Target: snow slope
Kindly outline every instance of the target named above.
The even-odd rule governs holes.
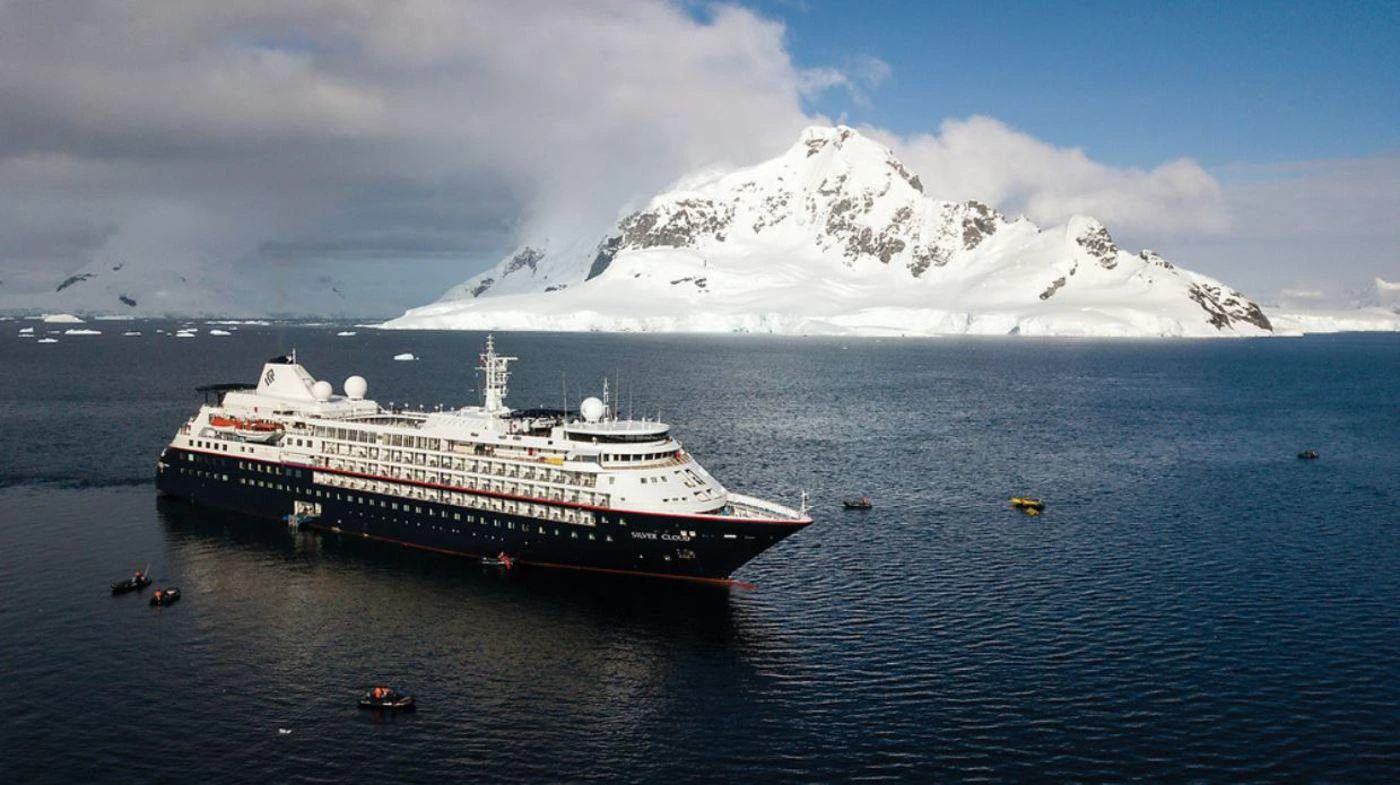
[[[392,328],[648,331],[737,331],[800,334],[1008,334],[1111,336],[1249,336],[1273,334],[1272,324],[1259,307],[1241,293],[1213,279],[1175,267],[1151,251],[1134,254],[1118,248],[1106,228],[1090,217],[1075,217],[1065,226],[1045,230],[1022,218],[1011,219],[980,203],[933,200],[890,150],[848,127],[813,127],[783,155],[748,169],[694,177],[621,221],[603,238],[551,247],[525,245],[493,268],[448,291],[438,302],[412,310],[382,326]]]

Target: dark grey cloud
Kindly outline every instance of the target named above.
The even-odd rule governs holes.
[[[836,67],[800,69],[789,58],[781,25],[742,8],[720,5],[701,10],[658,0],[594,0],[579,3],[536,0],[227,0],[213,4],[168,0],[13,0],[0,3],[0,279],[44,287],[86,264],[125,263],[172,271],[197,263],[210,270],[248,272],[227,287],[253,289],[267,269],[351,278],[346,284],[402,306],[416,304],[497,259],[516,242],[589,235],[694,168],[755,163],[786,148],[809,118],[802,101],[823,90],[842,90],[859,104],[889,76],[889,66],[874,57],[850,57]],[[903,138],[883,134],[939,198],[981,198],[1053,223],[1075,212],[1092,212],[1135,241],[1205,253],[1205,271],[1228,277],[1236,265],[1261,270],[1288,248],[1341,248],[1374,257],[1390,250],[1388,274],[1394,275],[1393,234],[1349,246],[1331,224],[1273,221],[1282,211],[1324,212],[1367,172],[1348,169],[1283,178],[1298,199],[1266,186],[1221,188],[1217,179],[1186,158],[1143,171],[1106,167],[1077,150],[1054,147],[984,117]],[[1279,240],[1300,225],[1313,227],[1306,240]],[[1361,209],[1382,222],[1389,214],[1368,200]],[[1235,235],[1256,238],[1250,247],[1226,246]],[[1302,270],[1296,253],[1283,268]]]
[[[362,2],[356,1],[94,2],[0,4],[0,182],[0,266],[50,266],[56,275],[106,257],[175,267],[194,257],[247,266],[375,259],[397,265],[456,256],[465,264],[485,264],[521,237],[571,234],[608,223],[625,202],[644,198],[690,167],[726,162],[746,162],[780,149],[807,120],[800,106],[803,74],[790,63],[779,26],[742,9],[718,7],[702,20],[665,2]]]

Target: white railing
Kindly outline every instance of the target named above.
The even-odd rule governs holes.
[[[782,505],[755,497],[729,492],[728,497],[729,506],[733,507],[736,517],[773,518],[785,520],[801,520],[806,517],[797,510]]]

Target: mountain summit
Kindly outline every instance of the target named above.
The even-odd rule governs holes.
[[[807,128],[788,152],[758,165],[724,174],[693,177],[617,223],[605,237],[558,245],[526,244],[491,269],[451,289],[438,302],[412,310],[384,326],[404,328],[775,332],[780,333],[936,334],[943,333],[1148,336],[1268,335],[1273,327],[1255,302],[1218,281],[1176,267],[1149,250],[1134,255],[1119,248],[1106,228],[1093,218],[1075,217],[1064,227],[1043,230],[1024,218],[1009,218],[981,202],[947,202],[926,196],[923,185],[889,149],[848,126]]]

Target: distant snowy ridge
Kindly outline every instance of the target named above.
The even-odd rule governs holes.
[[[623,219],[604,238],[522,246],[491,269],[449,290],[439,302],[410,310],[384,328],[726,332],[899,335],[998,334],[1112,336],[1253,336],[1274,334],[1273,324],[1256,303],[1219,281],[1176,267],[1150,250],[1135,254],[1120,249],[1104,226],[1090,217],[1074,217],[1066,226],[1043,230],[1024,218],[1010,219],[980,202],[945,202],[925,196],[921,182],[885,147],[847,127],[813,127],[785,154],[748,169],[697,177]]]
[[[287,267],[275,279],[245,273],[236,266],[188,261],[174,268],[149,260],[134,259],[129,261],[95,261],[55,282],[48,291],[21,293],[0,292],[0,312],[34,313],[60,311],[74,314],[135,317],[172,317],[250,315],[308,316],[313,315],[362,316],[365,310],[345,299],[333,278]]]
[[[1317,309],[1278,311],[1272,317],[1278,331],[1292,334],[1307,333],[1364,332],[1400,332],[1400,313],[1390,309],[1379,307],[1327,310]]]

